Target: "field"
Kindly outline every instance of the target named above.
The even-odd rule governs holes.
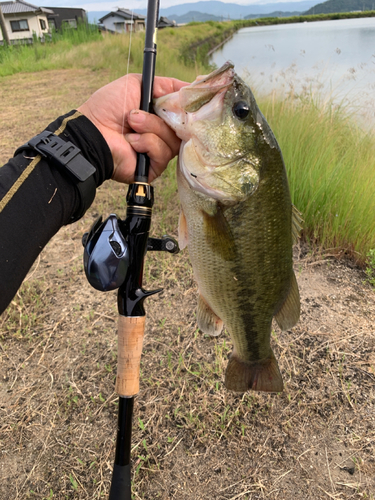
[[[145,275],[146,289],[164,287],[164,292],[148,300],[146,332],[141,371],[141,390],[136,399],[133,432],[133,494],[135,499],[225,500],[282,499],[375,499],[375,293],[355,259],[336,258],[339,252],[310,247],[305,240],[295,247],[295,269],[302,299],[301,321],[290,331],[280,332],[276,325],[271,341],[286,385],[282,394],[247,393],[241,396],[227,391],[223,385],[223,376],[231,348],[229,337],[207,338],[197,328],[195,319],[196,289],[186,250],[176,256],[148,254]],[[114,381],[116,370],[116,293],[101,294],[90,287],[83,274],[81,238],[98,214],[125,213],[126,187],[110,182],[101,187],[95,202],[82,220],[61,230],[45,248],[8,310],[0,317],[0,361],[2,369],[0,383],[0,499],[107,499],[113,462],[117,409]],[[77,106],[114,75],[109,68],[67,69],[15,74],[1,78],[0,162],[4,163],[14,150],[57,116]],[[178,200],[172,168],[155,183],[156,202],[152,235],[177,234]]]

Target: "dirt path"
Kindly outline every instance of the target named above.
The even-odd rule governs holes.
[[[228,337],[209,338],[198,332],[195,321],[196,290],[186,252],[171,256],[148,254],[145,277],[147,288],[164,287],[164,292],[147,301],[147,329],[142,363],[141,390],[136,402],[133,437],[133,490],[135,499],[224,500],[267,499],[375,499],[375,293],[364,281],[364,273],[350,263],[310,255],[302,248],[295,248],[295,268],[302,298],[302,316],[296,327],[284,333],[275,328],[272,342],[285,381],[285,391],[278,395],[251,393],[237,395],[224,390],[223,375],[231,348]],[[114,383],[116,368],[116,293],[101,294],[88,286],[83,273],[81,237],[98,214],[124,213],[126,188],[110,183],[102,187],[93,206],[81,221],[60,231],[42,253],[12,305],[0,319],[0,500],[35,498],[44,499],[107,499],[113,462],[117,407]],[[96,88],[106,82],[107,75],[82,71],[59,71],[5,78],[0,83],[0,158],[4,162],[16,147],[60,114],[80,104]],[[165,179],[156,182],[156,203],[153,234],[176,233],[178,214],[176,193],[165,199]]]

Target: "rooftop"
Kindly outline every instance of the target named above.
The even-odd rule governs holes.
[[[23,1],[24,0],[13,0],[15,1],[0,2],[1,10],[4,15],[11,14],[23,13],[32,12],[43,12],[47,14],[49,13],[53,13],[53,11],[49,9],[41,7],[36,6]]]

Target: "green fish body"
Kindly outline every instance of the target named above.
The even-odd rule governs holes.
[[[283,391],[283,384],[278,365],[270,345],[272,321],[274,316],[281,329],[289,329],[298,321],[300,310],[299,291],[293,270],[292,253],[293,240],[299,231],[301,218],[292,205],[283,158],[275,137],[257,105],[250,89],[235,73],[231,62],[175,93],[156,100],[155,110],[175,131],[182,140],[177,175],[181,209],[179,228],[180,247],[187,246],[199,290],[197,317],[199,329],[211,335],[218,335],[225,324],[233,343],[233,351],[230,357],[225,376],[225,384],[228,389],[244,393],[248,389],[277,392]]]

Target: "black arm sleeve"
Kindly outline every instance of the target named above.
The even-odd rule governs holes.
[[[44,158],[30,150],[17,155],[0,169],[0,315],[10,302],[39,253],[62,226],[68,224],[80,205],[79,192],[68,176],[58,169],[50,166]],[[111,178],[113,171],[113,162],[110,150],[102,135],[90,120],[75,110],[53,121],[46,129],[77,146],[83,155],[96,169],[95,178],[96,186],[100,186],[105,180]]]

